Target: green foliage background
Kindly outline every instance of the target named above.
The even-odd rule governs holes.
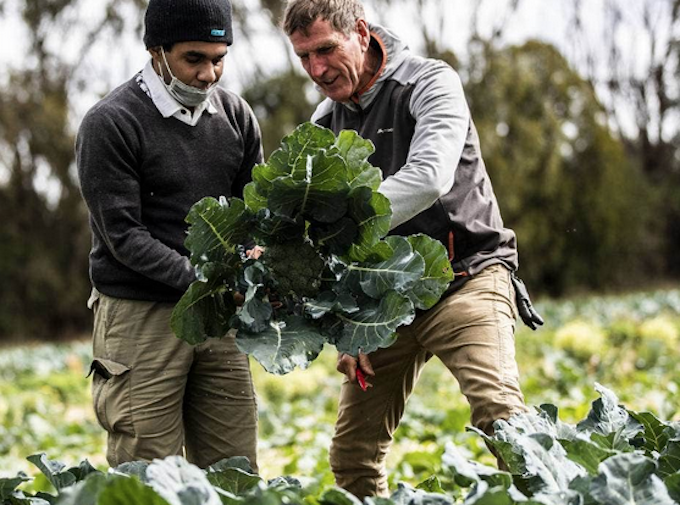
[[[662,242],[663,232],[659,225],[663,211],[651,185],[637,164],[627,156],[624,144],[603,123],[604,111],[590,83],[579,76],[555,47],[536,41],[530,41],[523,45],[496,50],[481,42],[478,50],[483,53],[475,69],[475,80],[468,83],[468,98],[478,127],[487,165],[506,223],[517,232],[520,251],[520,274],[531,287],[552,295],[588,290],[602,291],[616,287],[629,287],[649,283],[654,276],[662,274],[662,249],[654,245]]]
[[[517,353],[523,389],[528,405],[557,404],[562,421],[573,423],[584,418],[597,395],[593,387],[595,381],[614,391],[629,409],[654,412],[660,419],[680,421],[680,371],[676,365],[680,355],[680,293],[677,289],[617,297],[591,297],[539,303],[539,310],[554,323],[533,333],[524,327],[517,332]],[[69,465],[76,465],[85,457],[101,470],[106,470],[104,432],[95,422],[86,375],[91,353],[89,341],[67,344],[20,347],[0,352],[0,477],[13,477],[20,469],[35,477],[37,470],[24,458],[40,451]],[[265,372],[256,362],[252,363],[258,398],[260,422],[259,465],[264,478],[292,475],[303,480],[305,484],[318,489],[334,483],[328,465],[328,449],[332,435],[341,375],[335,371],[335,353],[328,347],[306,371],[295,370],[283,378]],[[464,429],[469,425],[469,409],[452,376],[435,358],[426,367],[407,408],[387,462],[391,491],[400,480],[415,485],[434,474],[443,479],[441,458],[447,442],[453,442],[467,457],[493,466],[495,461],[479,436]],[[34,486],[47,486],[38,478]]]

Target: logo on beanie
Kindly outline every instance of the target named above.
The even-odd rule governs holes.
[[[210,31],[211,35],[211,36],[215,36],[220,37],[225,35],[225,30],[223,29],[214,29]]]

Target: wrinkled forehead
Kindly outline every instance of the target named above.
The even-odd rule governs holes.
[[[296,53],[312,51],[322,47],[328,47],[338,45],[344,42],[349,37],[341,31],[334,29],[326,19],[319,18],[304,29],[296,29],[289,37]]]

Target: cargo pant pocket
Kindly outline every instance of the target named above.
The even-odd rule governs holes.
[[[91,362],[90,373],[93,377],[92,388],[93,405],[96,417],[100,425],[109,433],[121,433],[134,436],[134,432],[132,420],[130,398],[130,367],[108,359],[96,358]]]

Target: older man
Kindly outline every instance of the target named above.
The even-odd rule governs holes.
[[[435,355],[452,371],[471,406],[473,424],[491,434],[494,422],[526,409],[520,388],[514,348],[514,332],[517,307],[513,273],[518,265],[515,233],[503,225],[498,206],[481,154],[479,141],[458,74],[446,63],[413,55],[396,35],[383,27],[366,22],[363,6],[358,0],[288,0],[283,26],[304,69],[327,98],[318,106],[312,120],[335,131],[353,128],[376,145],[370,162],[382,169],[384,180],[379,190],[391,200],[393,215],[390,233],[401,235],[423,233],[441,241],[447,248],[457,277],[444,298],[435,307],[418,315],[411,325],[401,328],[396,344],[368,355],[338,357],[338,370],[348,376],[342,387],[337,424],[329,458],[338,484],[358,496],[388,494],[384,462],[406,402],[425,363]],[[522,317],[531,327],[542,323],[521,288],[518,298]],[[356,386],[357,369],[372,377],[372,387],[365,393]]]

